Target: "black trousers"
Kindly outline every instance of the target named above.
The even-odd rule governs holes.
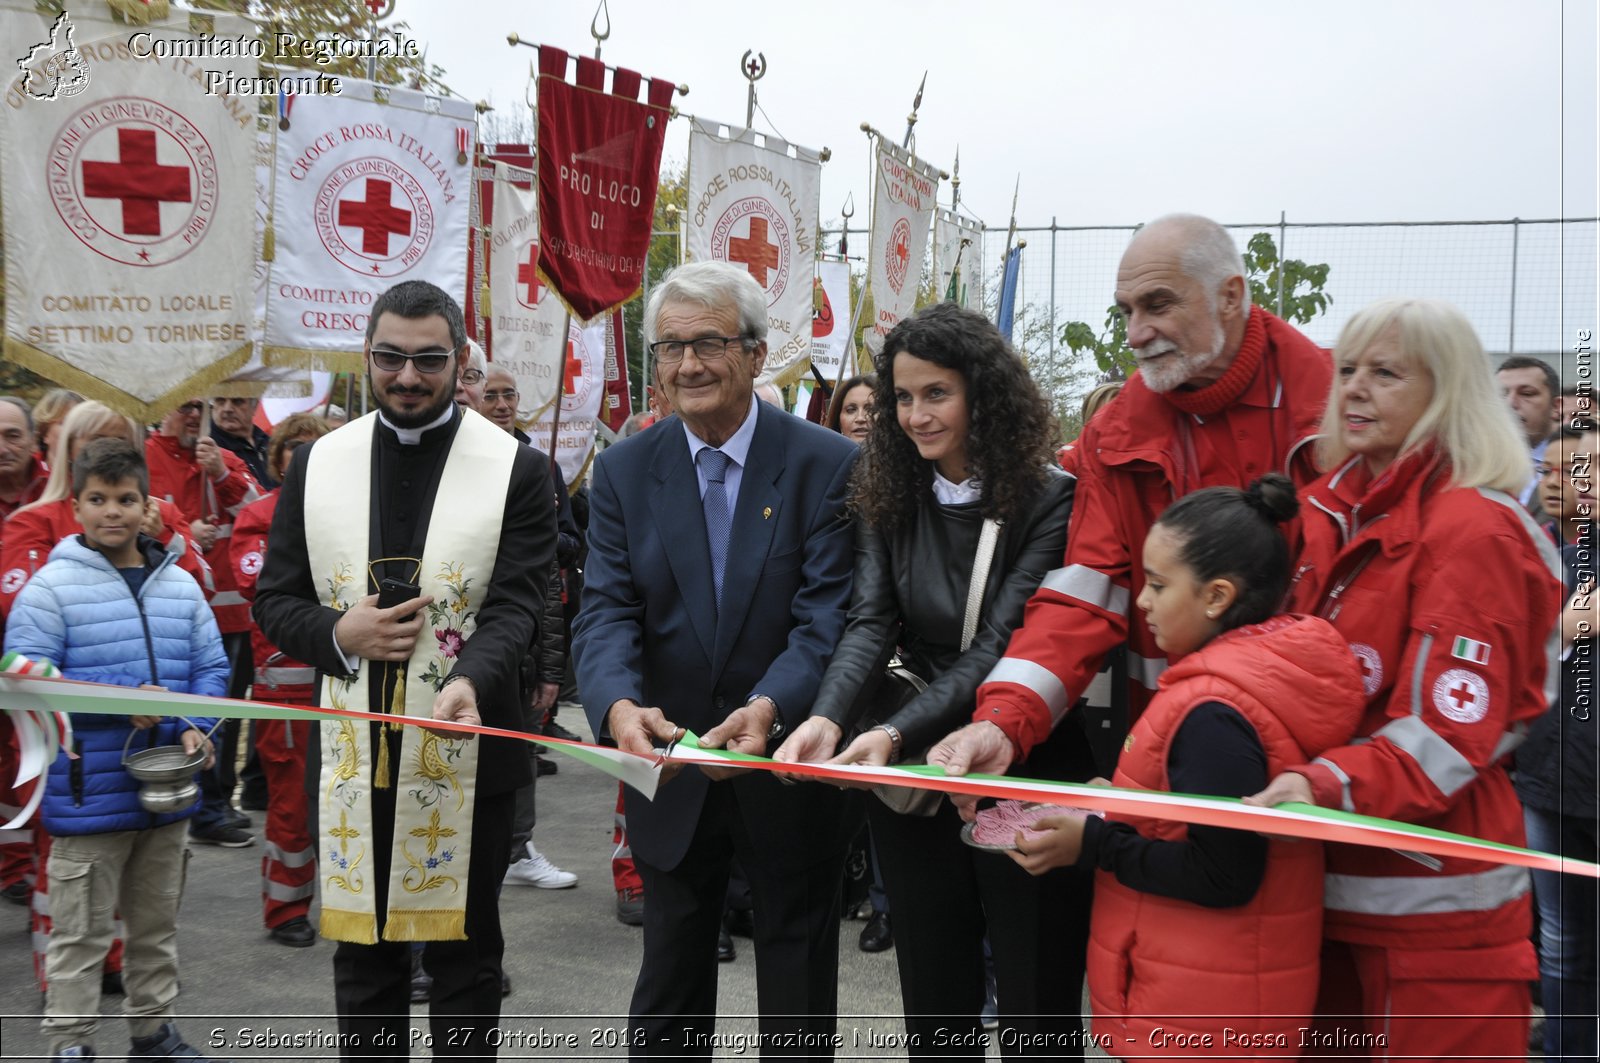
[[[476,799],[472,821],[472,840],[466,903],[466,940],[427,942],[422,962],[433,979],[428,1014],[434,1057],[495,1058],[496,1052],[486,1041],[487,1030],[498,1026],[503,947],[497,893],[507,867],[507,854],[515,795],[508,792]],[[339,942],[334,955],[335,991],[340,1033],[350,1042],[341,1046],[341,1058],[407,1059],[410,1054],[410,942],[381,941],[391,855],[395,791],[391,788],[372,790],[374,834],[373,865],[380,940],[375,946]],[[398,758],[398,743],[390,756]]]
[[[739,812],[732,783],[712,783],[687,854],[675,869],[659,869],[634,856],[645,891],[644,956],[630,1007],[630,1058],[662,1057],[709,1058],[716,1013],[718,966],[716,944],[729,882],[731,860],[737,855],[751,890],[762,1057],[791,1056],[832,1059],[831,1037],[836,1028],[840,888],[847,834],[827,857],[801,870],[774,871],[754,853]]]
[[[984,1039],[979,1016],[985,995],[982,938],[989,937],[996,974],[1000,1027],[997,1032],[1003,1058],[1082,1058],[1081,1005],[1093,879],[1088,871],[1064,868],[1033,877],[1002,854],[973,849],[960,839],[961,819],[947,801],[930,817],[899,814],[870,797],[867,814],[894,920],[895,951],[900,974],[910,1058],[985,1059]]]

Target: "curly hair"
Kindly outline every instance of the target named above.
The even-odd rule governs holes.
[[[961,373],[965,386],[968,421],[967,456],[981,489],[980,507],[985,516],[1007,520],[1019,516],[1031,506],[1045,481],[1058,434],[1054,414],[1022,361],[994,325],[983,316],[948,302],[927,307],[898,323],[887,336],[878,360],[872,426],[851,481],[850,509],[870,525],[886,532],[910,521],[932,489],[933,464],[921,458],[913,441],[899,425],[894,360],[900,352]]]

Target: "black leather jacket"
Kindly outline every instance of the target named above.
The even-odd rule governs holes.
[[[822,682],[812,713],[838,723],[847,733],[868,717],[899,729],[906,753],[921,751],[971,719],[976,689],[1003,653],[1015,628],[1021,624],[1025,605],[1049,570],[1061,566],[1075,485],[1075,478],[1054,467],[1028,515],[1003,524],[984,592],[981,619],[973,642],[964,654],[959,648],[967,596],[982,520],[978,504],[942,505],[928,492],[914,520],[886,536],[862,521],[857,521],[853,595],[848,624]],[[904,665],[930,683],[929,687],[887,718],[874,712],[874,697],[884,666],[898,645]]]

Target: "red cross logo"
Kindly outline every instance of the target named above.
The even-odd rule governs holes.
[[[1449,669],[1437,678],[1432,689],[1433,702],[1436,709],[1447,718],[1457,723],[1472,724],[1485,718],[1489,710],[1490,694],[1487,683],[1481,676],[1467,669]]]
[[[391,201],[392,184],[388,180],[369,178],[366,183],[365,200],[342,200],[338,206],[338,224],[362,229],[362,254],[387,256],[390,235],[410,236],[412,231],[412,211],[392,206]]]
[[[577,394],[577,386],[583,375],[583,363],[576,351],[576,345],[570,338],[567,347],[567,357],[564,364],[563,393],[569,396]]]
[[[906,269],[909,259],[909,251],[904,234],[897,233],[893,253],[901,270]]]
[[[1465,706],[1469,705],[1476,701],[1474,693],[1464,684],[1460,684],[1449,691],[1449,696],[1455,703],[1458,710],[1464,710]]]
[[[536,307],[540,301],[544,286],[538,277],[536,269],[539,251],[537,242],[528,244],[526,261],[519,261],[516,274],[516,281],[519,287],[526,285],[526,298],[522,300],[525,306]]]
[[[118,129],[118,162],[83,162],[83,195],[90,198],[117,199],[121,201],[123,231],[125,235],[160,236],[160,203],[165,202],[187,203],[191,201],[190,169],[186,166],[161,165],[156,159],[156,134],[152,129]]]
[[[766,218],[754,215],[750,219],[748,238],[734,238],[729,241],[728,261],[744,264],[751,276],[765,289],[767,285],[767,272],[778,268],[780,247],[768,239],[768,223]]]

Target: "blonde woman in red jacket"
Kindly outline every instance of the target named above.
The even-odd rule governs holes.
[[[1016,862],[1035,874],[1067,863],[1098,868],[1087,965],[1096,1042],[1124,1059],[1198,1056],[1291,1058],[1299,1052],[1318,989],[1323,854],[1321,845],[1266,838],[1254,833],[1151,819],[1105,819],[1066,815],[1041,821],[1039,837],[1017,836]],[[1245,489],[1219,487],[1193,492],[1166,510],[1144,542],[1139,608],[1156,643],[1174,662],[1124,744],[1113,783],[1147,790],[1244,796],[1286,767],[1350,739],[1363,705],[1358,667],[1342,637],[1324,619],[1275,614],[1290,580],[1289,549],[1279,526],[1298,510],[1292,483],[1273,473]]]
[[[1560,559],[1514,498],[1527,476],[1527,449],[1495,389],[1481,344],[1461,311],[1440,301],[1396,298],[1365,308],[1345,326],[1335,351],[1336,374],[1320,454],[1326,474],[1306,489],[1305,543],[1290,604],[1325,617],[1349,640],[1362,666],[1366,708],[1356,741],[1288,769],[1255,799],[1261,804],[1304,801],[1522,846],[1524,821],[1505,766],[1528,724],[1545,710],[1556,678],[1557,622],[1562,596]],[[1319,1016],[1366,1016],[1319,1022],[1311,1050],[1377,1058],[1521,1057],[1526,1053],[1530,981],[1539,977],[1530,941],[1530,876],[1521,868],[1335,844],[1328,851],[1326,938]]]

